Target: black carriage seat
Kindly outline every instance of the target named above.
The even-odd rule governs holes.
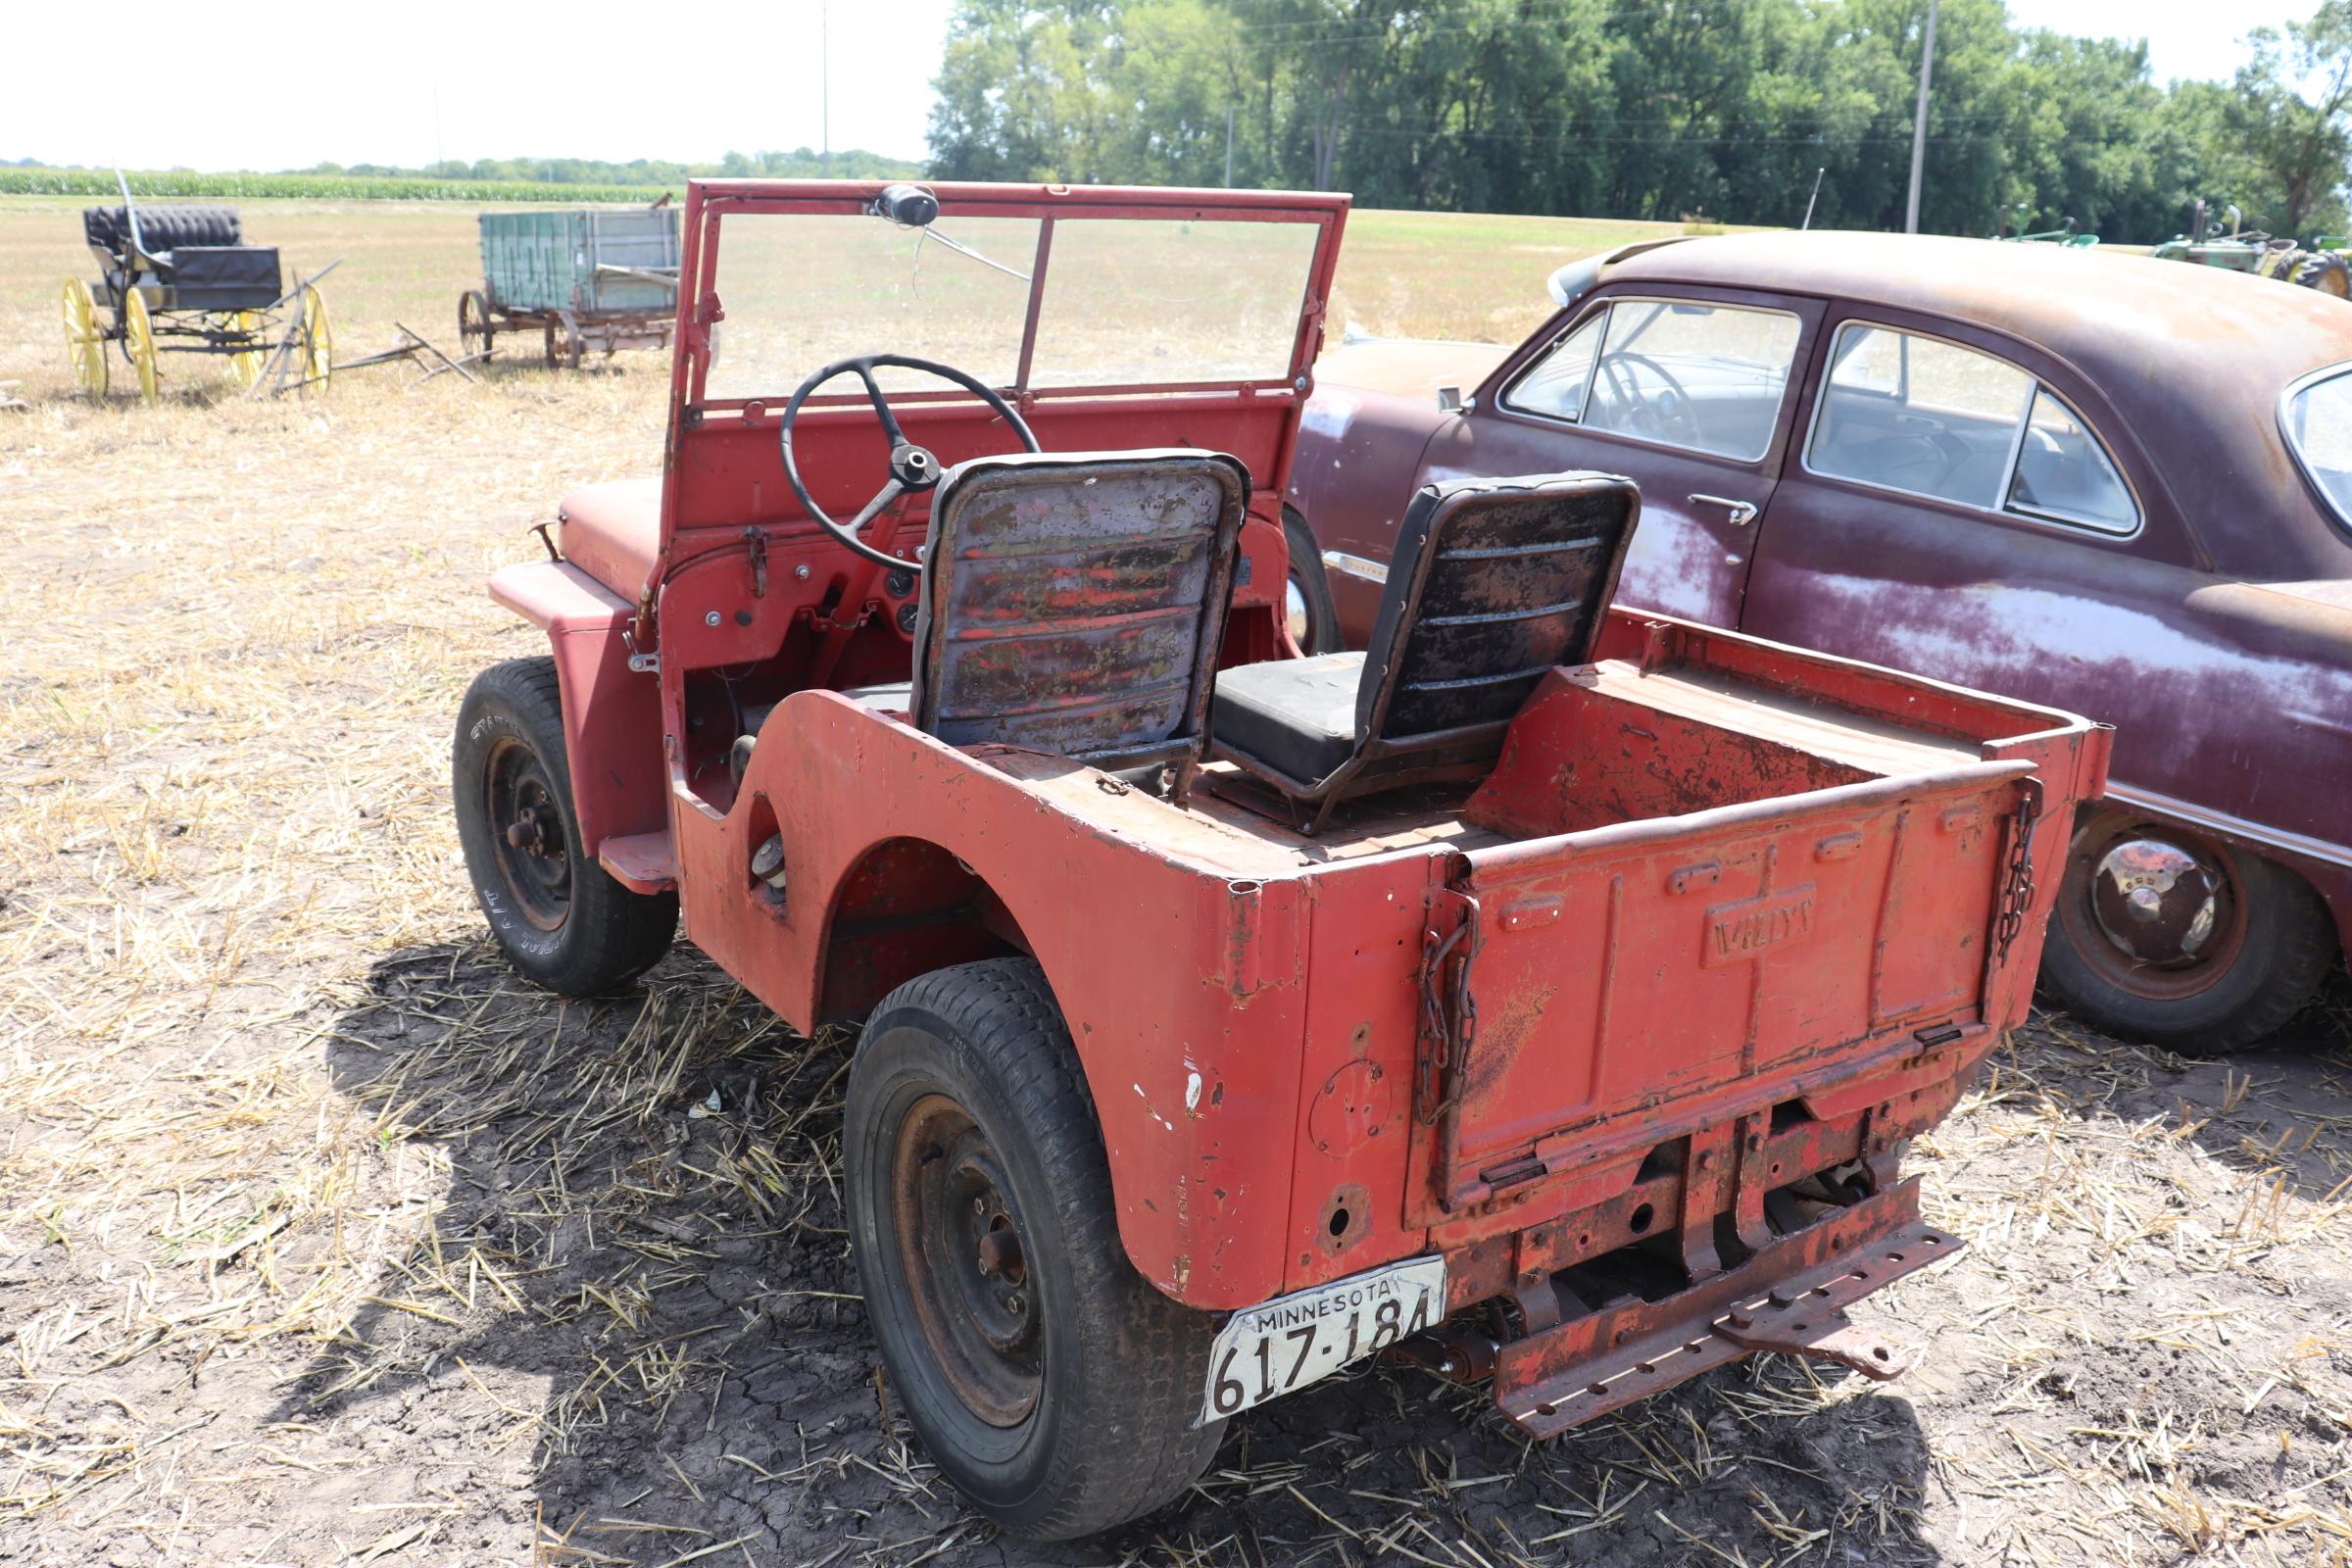
[[[1316,831],[1343,799],[1396,785],[1446,777],[1477,777],[1492,769],[1509,723],[1545,669],[1590,660],[1639,515],[1639,490],[1622,476],[1581,472],[1427,485],[1415,495],[1403,518],[1378,613],[1365,651],[1236,666],[1218,675],[1212,708],[1213,754],[1275,787]]]
[[[91,247],[125,271],[149,272],[169,293],[152,303],[166,309],[220,311],[265,310],[277,302],[281,291],[279,257],[275,248],[244,245],[238,213],[227,207],[170,205],[137,208],[137,227],[145,263],[134,256],[128,216],[123,207],[84,209],[85,235]]]
[[[956,465],[935,490],[923,560],[911,681],[844,692],[866,706],[906,712],[914,726],[955,746],[1001,743],[1058,755],[1112,770],[1175,763],[1180,799],[1202,754],[1208,698],[1223,638],[1250,487],[1248,469],[1233,457],[1195,449],[996,456]]]

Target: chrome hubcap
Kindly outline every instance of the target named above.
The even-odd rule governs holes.
[[[2161,967],[2180,967],[2199,962],[2224,919],[2228,882],[2224,873],[2184,848],[2165,840],[2145,837],[2122,840],[2111,847],[2094,866],[2091,905],[2101,932],[2119,951],[2136,962]]]
[[[1307,599],[1296,578],[1286,579],[1285,609],[1287,629],[1293,641],[1305,651],[1311,628]]]

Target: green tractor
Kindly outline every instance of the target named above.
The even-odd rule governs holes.
[[[2352,299],[2352,266],[2348,266],[2346,256],[2324,240],[2312,249],[2301,248],[2292,238],[2277,238],[2262,231],[2244,227],[2240,208],[2229,205],[2223,220],[2207,222],[2205,201],[2194,204],[2188,231],[2152,249],[2155,259],[2188,262],[2277,279],[2312,288],[2338,299]]]
[[[2074,217],[2064,217],[2060,227],[2038,231],[2027,231],[2027,225],[2034,214],[2029,203],[2002,208],[1996,223],[1995,239],[2012,242],[2051,243],[2070,248],[2086,248],[2099,244],[2098,234],[2081,232]],[[2013,221],[2017,232],[2010,232]]]

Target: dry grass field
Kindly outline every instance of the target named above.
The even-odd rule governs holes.
[[[877,1370],[842,1236],[837,1140],[847,1039],[797,1040],[683,946],[631,995],[569,1005],[522,987],[495,960],[465,886],[450,822],[445,749],[460,693],[474,669],[536,645],[480,591],[569,482],[646,471],[659,458],[662,364],[643,354],[568,376],[502,364],[477,386],[362,371],[312,403],[247,404],[177,364],[164,408],[67,401],[54,295],[64,272],[88,270],[71,203],[0,202],[0,379],[23,378],[32,411],[0,415],[0,541],[15,598],[0,658],[0,1560],[46,1565],[285,1565],[1325,1564],[2336,1564],[2352,1562],[2352,1017],[2341,986],[2276,1050],[2199,1064],[2039,1019],[1919,1153],[1934,1215],[1973,1244],[1859,1310],[1926,1349],[1918,1371],[1883,1388],[1762,1357],[1540,1446],[1471,1396],[1379,1365],[1238,1420],[1196,1495],[1111,1541],[1047,1551],[1002,1540],[959,1506],[911,1440]],[[1564,223],[1364,216],[1342,277],[1346,314],[1374,330],[1509,338],[1542,315],[1544,272],[1623,230]],[[310,268],[346,258],[328,287],[346,356],[389,342],[394,318],[443,338],[474,258],[468,210],[250,204],[249,228]]]

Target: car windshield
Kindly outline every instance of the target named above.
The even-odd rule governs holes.
[[[2282,404],[2282,420],[2287,443],[2312,481],[2323,494],[2339,524],[2352,528],[2352,363],[2331,368],[2290,386]]]
[[[904,226],[872,215],[761,213],[728,215],[718,246],[714,287],[724,312],[704,380],[704,402],[783,399],[817,368],[852,356],[895,352],[949,363],[997,387],[1022,390],[1162,389],[1285,381],[1293,375],[1301,310],[1322,228],[1315,223],[1216,219],[961,216],[950,208],[927,227]],[[939,388],[919,373],[883,367],[875,377],[885,387]],[[850,381],[828,393],[862,395]]]

